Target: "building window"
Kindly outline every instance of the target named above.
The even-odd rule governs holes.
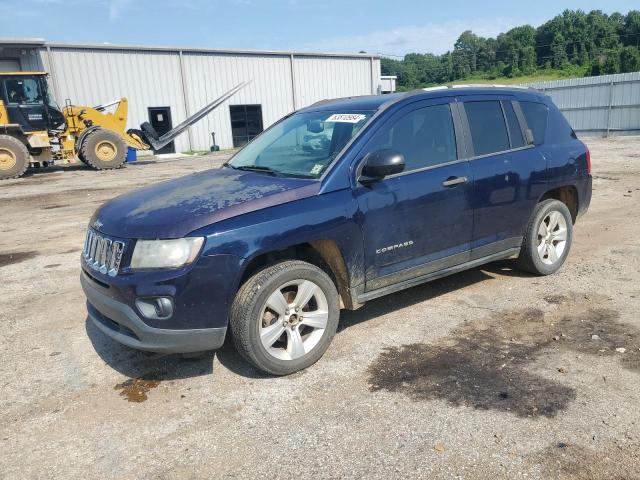
[[[263,127],[261,105],[232,105],[230,108],[230,113],[233,142],[234,148],[238,148],[243,146],[263,131]]]

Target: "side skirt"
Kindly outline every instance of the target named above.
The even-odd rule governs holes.
[[[420,276],[374,290],[362,293],[357,296],[357,302],[361,304],[367,301],[392,293],[424,283],[466,270],[477,267],[490,262],[510,258],[518,255],[520,251],[520,247],[517,247],[499,252],[438,271]]]

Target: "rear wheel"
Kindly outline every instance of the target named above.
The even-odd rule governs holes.
[[[317,361],[326,351],[336,331],[339,317],[339,298],[336,288],[329,276],[319,268],[303,261],[286,261],[264,269],[252,276],[238,291],[231,310],[230,325],[236,348],[243,357],[262,371],[276,375],[287,375],[308,367]]]
[[[98,129],[89,133],[84,140],[79,153],[79,158],[85,163],[98,170],[111,169],[121,168],[126,159],[126,144],[120,135],[108,129]]]
[[[572,241],[572,217],[566,205],[558,200],[549,199],[537,204],[524,237],[521,251],[517,261],[519,267],[524,270],[539,275],[548,275],[554,273],[561,267],[569,253]]]
[[[29,166],[30,155],[25,145],[14,137],[7,135],[0,135],[0,179],[4,179],[17,178],[23,175]]]

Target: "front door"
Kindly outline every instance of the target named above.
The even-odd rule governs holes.
[[[390,149],[404,154],[405,171],[368,185],[358,184],[354,192],[359,204],[361,223],[364,237],[366,292],[381,288],[463,263],[469,259],[473,214],[471,199],[473,181],[469,164],[458,150],[458,143],[462,145],[461,123],[454,114],[456,104],[450,99],[416,102],[394,114],[374,135],[365,148],[364,152],[373,152],[380,149]]]
[[[151,124],[158,134],[160,136],[161,136],[172,130],[172,123],[170,107],[151,107],[148,109],[149,113],[149,119]],[[173,141],[158,150],[154,150],[155,155],[156,154],[175,153],[175,146]]]

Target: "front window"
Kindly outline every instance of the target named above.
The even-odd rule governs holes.
[[[25,105],[40,105],[44,103],[43,93],[38,80],[34,78],[10,78],[5,80],[5,85],[9,103]]]
[[[322,112],[306,112],[295,114],[274,126],[256,138],[228,162],[227,166],[238,169],[261,171],[269,174],[311,178],[319,178],[339,153],[366,123],[374,112],[320,111]]]

